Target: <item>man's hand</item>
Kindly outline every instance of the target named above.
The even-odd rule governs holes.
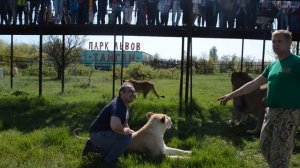
[[[219,103],[224,106],[226,105],[226,104],[230,99],[228,95],[224,95],[224,96],[218,98],[217,100],[221,102]]]
[[[136,131],[131,130],[129,127],[125,127],[123,131],[124,131],[125,135],[131,134],[135,132]]]
[[[127,123],[124,125],[121,124],[121,120],[117,117],[116,116],[112,116],[111,119],[111,121],[110,125],[113,131],[117,133],[125,135],[129,135],[135,132],[136,131],[131,130],[128,125]]]

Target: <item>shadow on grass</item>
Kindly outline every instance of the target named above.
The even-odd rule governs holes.
[[[79,167],[84,168],[94,168],[101,167],[105,168],[110,166],[104,164],[103,157],[100,155],[92,153],[90,153],[90,154],[82,158],[83,160],[83,161]]]
[[[1,98],[0,105],[0,130],[16,129],[23,132],[29,132],[33,130],[48,127],[53,127],[57,126],[66,125],[72,129],[77,127],[81,127],[87,130],[90,124],[98,113],[101,108],[105,105],[105,102],[101,102],[97,104],[86,102],[66,103],[62,104],[54,105],[48,102],[43,98],[34,97],[34,98],[22,96],[20,97],[15,97],[11,96],[13,97]]]
[[[201,138],[205,136],[218,136],[223,137],[229,140],[236,146],[243,146],[243,140],[248,140],[252,141],[255,137],[259,137],[259,135],[252,135],[245,132],[249,129],[255,128],[256,120],[253,118],[249,117],[245,124],[237,126],[234,126],[228,123],[227,119],[231,117],[231,107],[226,107],[217,105],[211,107],[207,110],[202,108],[196,103],[193,100],[192,105],[192,113],[188,115],[187,119],[178,120],[178,137],[185,138],[190,137],[188,136],[194,135],[197,137]]]
[[[295,153],[300,153],[300,133],[299,130],[296,134],[295,140],[296,138],[296,144],[294,150]]]
[[[126,152],[121,160],[120,157],[117,162],[115,164],[122,168],[129,167],[125,165],[136,165],[134,164],[136,163],[140,164],[144,165],[142,164],[160,164],[164,161],[165,157],[166,156],[159,156],[155,157],[151,155],[149,155],[142,153],[130,153]],[[87,156],[83,157],[83,161],[79,167],[82,168],[95,168],[99,167],[104,168],[112,168],[112,164],[108,164],[104,162],[104,158],[101,155],[97,154],[91,153]],[[130,160],[130,161],[128,164],[127,161]],[[124,160],[123,161],[124,158],[128,158]],[[131,162],[136,162],[134,163]]]

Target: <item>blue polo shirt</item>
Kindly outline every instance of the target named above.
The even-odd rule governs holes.
[[[127,106],[125,104],[122,100],[122,99],[118,97],[116,98],[115,98],[108,104],[104,107],[96,118],[91,125],[89,129],[89,132],[107,131],[112,130],[110,126],[111,117],[114,116],[118,117],[121,121],[122,125],[124,125],[128,120],[129,115]]]

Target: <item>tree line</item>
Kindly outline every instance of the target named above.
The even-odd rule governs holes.
[[[62,36],[53,35],[51,36],[45,36],[43,46],[43,64],[54,68],[57,79],[61,79],[64,69],[74,64],[80,64],[80,53],[86,41],[86,37],[80,37],[72,35],[68,36],[65,36],[64,51],[63,50],[63,41]],[[202,55],[202,57],[192,56],[192,67],[193,73],[202,74],[212,74],[217,72],[221,73],[239,71],[241,70],[241,66],[243,66],[242,71],[250,73],[261,73],[261,70],[270,62],[265,62],[262,68],[262,62],[256,62],[255,59],[249,56],[243,58],[243,65],[241,62],[241,58],[236,55],[224,55],[219,58],[217,47],[213,46],[209,51],[209,55]],[[39,46],[35,44],[17,43],[13,47],[13,66],[25,69],[32,64],[37,64],[39,56]],[[155,53],[154,55],[148,55],[143,58],[143,64],[149,65],[155,68],[162,69],[177,68],[179,69],[181,65],[181,60],[176,60],[172,59],[166,60],[160,58],[159,54]],[[11,45],[0,39],[0,66],[10,65]],[[292,49],[292,53],[297,53],[296,44],[293,42]],[[186,56],[183,63],[186,64]]]
[[[80,63],[80,53],[82,48],[86,41],[86,38],[73,35],[65,36],[64,43],[64,48],[63,45],[63,40],[62,36],[54,35],[50,35],[52,36],[47,36],[43,39],[42,52],[43,65],[50,67],[53,67],[56,73],[56,78],[61,80],[62,74],[67,67],[73,64]],[[39,56],[39,45],[35,44],[19,43],[15,43],[17,44],[13,44],[13,66],[23,69],[25,69],[33,64],[37,64]],[[11,45],[4,41],[0,39],[0,66],[6,66],[10,65]]]

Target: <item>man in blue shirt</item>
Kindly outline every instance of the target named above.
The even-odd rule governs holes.
[[[114,163],[120,155],[122,155],[125,150],[127,146],[132,140],[132,134],[134,131],[130,129],[128,124],[129,112],[129,104],[134,101],[136,97],[135,90],[131,83],[126,82],[119,88],[119,97],[115,98],[102,109],[100,113],[96,118],[91,125],[89,130],[90,136],[90,140],[94,146],[96,146],[104,157],[104,161],[107,163]]]

